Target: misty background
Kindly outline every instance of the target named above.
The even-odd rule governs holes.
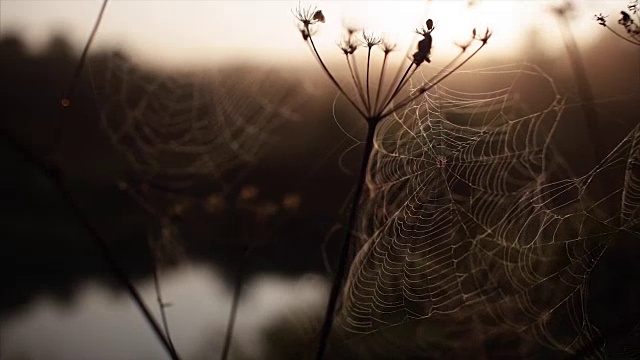
[[[164,299],[173,305],[166,309],[176,347],[185,359],[217,359],[228,316],[234,277],[241,263],[245,280],[232,352],[233,359],[296,359],[307,347],[322,316],[362,147],[349,136],[364,140],[365,126],[345,101],[335,100],[337,94],[301,40],[289,10],[296,2],[200,1],[182,5],[168,1],[111,1],[68,109],[60,105],[101,2],[4,1],[0,2],[0,79],[2,131],[29,148],[36,157],[46,157],[54,147],[64,174],[86,215],[101,233],[152,309],[156,309],[153,270],[158,265]],[[113,279],[91,239],[66,205],[46,174],[4,141],[0,157],[6,168],[2,177],[3,294],[0,300],[0,358],[5,359],[157,359],[165,355],[127,295]],[[226,127],[228,143],[199,166],[204,171],[170,175],[126,154],[135,139],[116,144],[104,120],[125,118],[151,91],[143,85],[157,80],[168,86],[158,90],[160,106],[201,90],[202,99],[223,98],[241,117]],[[555,20],[537,1],[515,6],[494,18],[495,41],[464,67],[465,71],[527,61],[541,68],[569,100],[557,137],[566,139],[561,151],[578,175],[594,165],[582,157],[589,145],[581,117],[577,93]],[[640,49],[616,39],[592,19],[592,12],[609,12],[613,24],[625,2],[579,2],[572,22],[605,130],[603,138],[610,151],[638,121],[640,110]],[[640,321],[640,279],[638,239],[628,238],[613,243],[594,271],[589,301],[592,320],[611,342],[627,333]],[[444,63],[453,39],[445,37],[447,22],[462,28],[455,9],[431,9],[443,13],[433,60]],[[338,52],[334,42],[341,25],[335,20],[317,35],[324,53]],[[271,123],[256,121],[250,107],[257,102],[260,112],[270,105],[286,107]],[[343,6],[329,1],[324,14],[350,14],[369,5],[357,2]],[[161,167],[179,167],[193,160],[188,154],[169,158],[163,155]],[[383,22],[374,10],[361,21]],[[402,23],[407,9],[387,14]],[[336,68],[343,68],[338,56],[329,61]],[[251,80],[268,77],[267,86]],[[409,11],[426,2],[406,4]],[[198,108],[195,114],[212,110]],[[118,75],[107,75],[115,67]]]

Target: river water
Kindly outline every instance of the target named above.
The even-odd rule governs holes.
[[[128,295],[91,281],[78,288],[71,303],[64,303],[47,296],[41,296],[19,311],[2,318],[0,350],[2,359],[57,360],[92,359],[96,360],[131,359],[163,359],[167,356],[139,311]],[[181,266],[162,275],[162,291],[165,302],[173,303],[167,310],[170,333],[177,350],[184,359],[218,358],[223,340],[231,302],[231,289],[215,268],[198,264],[190,264]],[[287,278],[276,275],[258,274],[245,283],[233,340],[235,349],[241,349],[244,358],[259,358],[263,348],[262,334],[269,325],[290,314],[322,310],[328,293],[328,283],[320,276],[308,274],[293,278]],[[146,302],[159,319],[159,313],[152,278],[136,284]]]

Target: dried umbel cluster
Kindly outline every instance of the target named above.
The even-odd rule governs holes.
[[[411,78],[423,64],[431,62],[432,34],[436,28],[432,19],[428,19],[422,27],[414,31],[422,37],[412,54],[406,58],[409,62],[408,67],[403,60],[389,82],[386,78],[390,54],[396,50],[396,44],[367,31],[347,26],[342,37],[338,42],[338,46],[344,55],[351,77],[355,93],[349,93],[328,68],[319,53],[313,39],[319,25],[325,22],[325,14],[314,6],[306,7],[299,5],[294,12],[294,16],[299,20],[298,27],[303,39],[307,43],[323,70],[341,93],[369,124],[374,124],[406,106],[457,70],[485,46],[492,33],[488,28],[482,35],[474,28],[468,40],[463,43],[457,44],[460,49],[460,53],[428,80],[408,93],[404,92]],[[366,53],[366,70],[362,73],[358,71],[356,52],[361,53],[360,48],[364,48]],[[372,51],[381,51],[383,56],[380,69],[373,70]],[[480,44],[472,51],[468,51],[474,43]]]
[[[334,278],[320,335],[316,360],[323,359],[332,327],[339,294],[349,267],[349,255],[352,242],[351,235],[358,218],[358,209],[366,180],[369,159],[373,149],[377,126],[384,119],[395,112],[403,109],[460,68],[484,47],[491,35],[489,28],[481,35],[474,28],[468,40],[458,45],[461,51],[451,61],[423,83],[409,91],[405,91],[411,79],[424,64],[431,62],[432,34],[435,29],[434,22],[430,19],[419,29],[414,32],[422,37],[414,51],[409,52],[410,56],[403,58],[394,75],[386,76],[390,56],[396,48],[395,44],[370,32],[347,26],[337,45],[345,57],[354,91],[348,92],[329,69],[319,53],[314,40],[319,25],[325,22],[325,14],[315,7],[304,7],[299,5],[294,12],[302,38],[307,44],[325,73],[340,92],[367,122],[367,132],[359,176],[340,252],[336,274]],[[379,69],[374,69],[372,58],[374,50],[382,52],[382,61]],[[357,54],[366,53],[366,70],[359,72]],[[473,51],[468,51],[475,42],[479,44]],[[365,51],[357,51],[363,47]]]
[[[594,20],[598,21],[598,24],[608,29],[615,35],[632,44],[640,46],[640,17],[639,0],[634,0],[634,1],[630,1],[627,7],[628,12],[624,11],[620,11],[621,16],[618,20],[618,24],[623,28],[624,33],[626,33],[626,37],[609,26],[606,19],[608,16],[601,14],[594,15]]]

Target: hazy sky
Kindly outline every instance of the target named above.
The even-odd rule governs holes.
[[[260,61],[278,60],[301,56],[309,56],[307,48],[301,40],[290,10],[298,5],[298,1],[239,1],[203,0],[194,1],[156,0],[110,0],[95,46],[119,45],[145,58],[165,63],[196,62],[243,57]],[[527,47],[533,25],[551,52],[561,48],[559,28],[547,9],[557,1],[521,1],[483,0],[470,10],[466,6],[466,1],[422,1],[321,1],[315,2],[328,18],[316,38],[321,47],[328,52],[339,53],[335,47],[344,18],[359,23],[377,31],[393,34],[399,42],[411,39],[411,31],[428,17],[433,18],[438,26],[434,35],[434,51],[448,52],[453,41],[469,34],[474,26],[490,26],[494,32],[490,48],[484,52],[499,52],[506,55]],[[35,46],[42,45],[53,32],[57,31],[68,35],[77,48],[81,48],[89,33],[103,0],[0,0],[0,30],[3,34],[12,31],[25,35]],[[581,44],[586,46],[605,31],[592,20],[593,14],[601,12],[612,15],[610,19],[616,21],[618,12],[626,6],[627,0],[619,1],[576,1],[577,10],[573,26]]]

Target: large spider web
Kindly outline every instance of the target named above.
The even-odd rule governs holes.
[[[233,169],[252,163],[264,152],[265,148],[273,139],[272,129],[285,121],[295,119],[293,111],[296,95],[294,82],[272,69],[230,67],[210,72],[200,71],[188,73],[153,71],[136,64],[120,53],[113,53],[92,65],[92,80],[100,109],[102,125],[115,146],[126,155],[135,169],[145,177],[178,179],[199,176],[210,178],[219,178]]]
[[[415,329],[406,341],[413,352],[434,355],[433,348],[447,343],[449,357],[455,349],[469,351],[471,342],[494,342],[506,333],[536,341],[522,341],[515,353],[522,358],[537,344],[571,353],[586,352],[588,358],[603,356],[598,331],[588,320],[586,308],[589,274],[613,238],[620,235],[638,237],[637,226],[640,220],[640,124],[603,160],[587,174],[576,175],[556,148],[554,135],[561,121],[566,100],[559,95],[552,80],[533,65],[499,67],[460,74],[467,88],[486,83],[495,90],[465,93],[440,85],[395,118],[382,123],[377,133],[367,180],[370,195],[361,209],[361,226],[353,263],[344,290],[340,322],[351,335],[376,336],[393,333],[396,351],[400,351],[398,335],[403,327]],[[604,176],[607,180],[606,196],[594,196]],[[544,97],[529,101],[526,94],[533,88]]]

